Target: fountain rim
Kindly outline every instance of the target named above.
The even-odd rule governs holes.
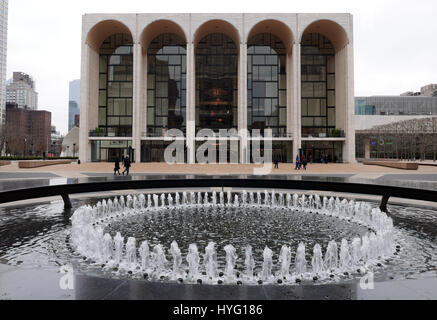
[[[153,194],[154,199],[152,204],[151,199],[152,195],[148,194],[148,201],[147,208],[145,207],[146,199],[144,194],[140,195],[140,198],[143,197],[142,201],[144,208],[135,207],[138,205],[142,207],[140,204],[141,200],[135,196],[128,195],[125,203],[124,199],[124,195],[119,198],[123,201],[119,203],[117,196],[113,200],[117,199],[117,201],[112,202],[108,208],[107,206],[109,215],[106,220],[118,219],[119,215],[118,214],[110,215],[112,206],[113,205],[117,207],[112,208],[116,210],[122,210],[119,212],[123,217],[132,215],[143,214],[152,211],[160,211],[164,209],[168,210],[174,207],[170,204],[163,203],[167,198],[166,196],[170,197],[171,193],[167,194],[162,192],[161,196],[162,206],[159,205],[159,194]],[[73,231],[78,225],[79,230],[83,231],[83,227],[92,225],[92,229],[95,231],[96,224],[103,223],[103,226],[107,225],[102,217],[93,217],[97,220],[86,220],[84,226],[83,221],[78,220],[74,221],[73,217],[78,216],[83,216],[83,211],[88,209],[92,211],[101,212],[98,214],[104,214],[104,211],[100,211],[103,207],[100,201],[96,206],[92,207],[88,205],[89,206],[83,206],[77,209],[72,217]],[[312,208],[305,209],[303,205],[300,209],[306,211],[310,212],[311,210],[317,212],[320,214],[331,216],[331,214],[334,218],[342,220],[345,219],[351,222],[361,224],[369,228],[369,231],[372,230],[373,235],[377,234],[378,236],[387,237],[387,229],[382,229],[378,230],[374,228],[371,221],[360,220],[360,216],[355,219],[349,219],[340,215],[340,212],[338,215],[334,215],[328,212],[330,210],[326,207],[326,212],[324,206],[311,209]],[[232,196],[231,199],[227,204],[209,203],[208,206],[217,207],[263,207],[270,205],[267,203],[259,205],[255,204],[244,204],[244,203],[236,205],[232,202]],[[191,198],[191,202],[184,203],[185,197],[188,202],[187,194],[189,193],[184,192],[184,199],[182,204],[176,204],[176,206],[184,207],[189,208],[198,207],[199,205],[204,206],[204,205],[197,202]],[[278,209],[285,209],[293,211],[299,208],[299,203],[297,207],[290,207],[291,203],[285,204],[285,198],[281,198],[284,200],[284,204],[277,203]],[[370,263],[375,262],[373,258],[369,257],[361,261],[363,263],[352,268],[366,266]],[[81,251],[80,247],[76,247],[74,251],[81,255],[86,256],[89,260],[94,258]],[[202,192],[198,192],[199,197],[203,194],[209,197],[210,192]],[[117,233],[117,237],[123,238],[123,246],[126,238],[119,233]],[[241,192],[235,192],[229,191],[228,194],[237,194],[241,194]],[[366,233],[367,240],[371,239],[370,235]],[[275,190],[271,192],[272,197],[276,194]],[[190,198],[192,195],[196,196],[196,192],[191,192]],[[147,248],[149,248],[149,242],[145,241]],[[264,190],[264,192],[270,194],[269,190]],[[284,196],[284,193],[276,193],[283,196]],[[379,210],[379,212],[387,217],[384,213]],[[243,191],[243,195],[245,192],[247,196],[249,194],[245,191]],[[74,239],[73,233],[70,238]],[[288,193],[291,199],[292,194]],[[87,212],[86,216],[91,217]],[[330,200],[335,200],[332,196]],[[362,239],[364,246],[364,236]],[[337,258],[339,252],[336,252]],[[261,189],[258,194],[262,193]],[[372,209],[372,217],[374,211]],[[135,238],[127,238],[128,240]],[[349,239],[346,239],[348,243],[349,243]],[[298,195],[294,194],[293,197]],[[103,229],[102,230],[102,237],[103,235]],[[303,195],[303,196],[305,200],[305,195]],[[287,202],[289,199],[287,196]],[[212,193],[218,193],[216,192],[211,192]],[[223,194],[225,192],[220,192]],[[120,204],[122,208],[119,207]],[[126,212],[127,209],[129,213]],[[216,244],[212,242],[211,244]],[[336,199],[339,201],[339,198]],[[300,246],[302,243],[298,245]],[[330,209],[333,210],[334,208]],[[391,220],[390,218],[387,219]]]

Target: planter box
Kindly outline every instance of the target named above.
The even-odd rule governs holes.
[[[72,162],[72,160],[55,160],[51,161],[20,161],[18,164],[19,168],[35,168],[48,166],[64,164],[71,164]]]
[[[389,161],[364,161],[363,164],[366,165],[374,165],[399,169],[404,170],[418,170],[418,163],[409,162]]]

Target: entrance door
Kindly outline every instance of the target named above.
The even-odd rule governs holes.
[[[122,155],[126,155],[124,151],[126,150],[122,149],[115,148],[113,149],[108,149],[108,162],[116,162],[114,161],[118,158],[119,161],[121,161],[122,157]]]
[[[326,148],[313,148],[309,149],[306,149],[305,152],[306,159],[310,162],[312,158],[312,162],[317,163],[321,163],[321,160],[322,156],[328,157],[328,162],[333,162],[334,158],[334,149]]]

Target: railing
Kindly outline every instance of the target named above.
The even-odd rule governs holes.
[[[132,133],[130,132],[109,132],[92,130],[90,131],[89,132],[89,137],[132,137]]]
[[[14,190],[0,193],[0,204],[54,196],[62,196],[66,209],[71,208],[69,194],[76,194],[119,190],[174,189],[186,190],[190,188],[224,188],[228,187],[235,188],[250,188],[267,189],[265,188],[292,190],[332,191],[353,194],[362,194],[382,196],[381,209],[386,212],[389,198],[394,197],[426,201],[437,202],[437,191],[422,189],[391,186],[378,184],[324,181],[316,179],[312,180],[294,180],[269,176],[219,176],[212,178],[208,176],[174,176],[168,175],[161,178],[147,176],[142,179],[124,180],[107,180],[102,182],[73,183],[62,185],[37,187]]]
[[[346,136],[344,131],[342,130],[333,130],[333,131],[326,133],[302,133],[302,137],[305,138],[345,138]]]

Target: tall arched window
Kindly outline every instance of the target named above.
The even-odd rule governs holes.
[[[200,40],[196,48],[196,131],[203,129],[211,129],[217,132],[221,129],[225,129],[238,128],[238,49],[236,44],[231,38],[224,34],[218,33],[208,35]]]
[[[301,51],[301,63],[302,67],[301,71],[302,99],[302,132],[303,136],[311,135],[315,136],[324,135],[328,135],[336,128],[335,99],[335,50],[330,40],[321,34],[313,33],[309,33],[302,36]]]
[[[287,112],[286,93],[286,49],[282,41],[273,34],[266,33],[262,33],[251,38],[248,43],[248,130],[259,129],[263,131],[270,128],[274,137],[286,136],[286,116]]]
[[[132,107],[133,85],[133,43],[131,35],[124,34],[115,34],[107,38],[100,47],[99,54],[100,58],[99,67],[99,100],[98,127],[104,129],[106,136],[123,137],[128,137],[132,136]]]
[[[164,136],[167,130],[176,128],[185,132],[186,124],[186,43],[182,38],[175,34],[168,33],[156,37],[150,44],[148,48],[148,63],[147,86],[148,90],[147,109],[147,131],[149,136],[156,137]]]

